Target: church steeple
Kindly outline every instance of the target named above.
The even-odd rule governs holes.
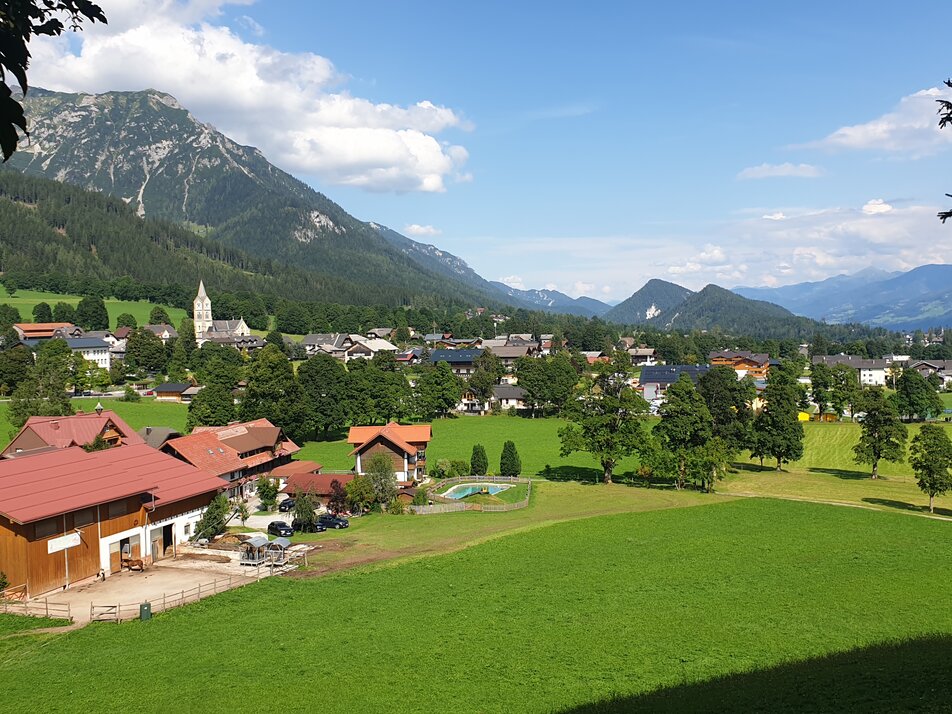
[[[193,302],[193,319],[196,342],[200,346],[207,340],[206,333],[211,328],[213,323],[211,301],[207,294],[203,281],[201,279],[198,292]]]

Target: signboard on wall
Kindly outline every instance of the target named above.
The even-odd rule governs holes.
[[[78,533],[71,533],[63,536],[51,539],[47,541],[48,545],[48,554],[50,554],[81,545],[81,535]]]

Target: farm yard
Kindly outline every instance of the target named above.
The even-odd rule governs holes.
[[[21,637],[0,661],[7,708],[23,711],[35,700],[68,702],[67,709],[156,710],[174,698],[182,708],[224,712],[263,694],[237,689],[233,682],[255,680],[265,665],[295,675],[297,684],[281,691],[282,707],[295,712],[324,699],[347,711],[626,711],[642,703],[644,710],[879,711],[941,709],[949,696],[948,657],[952,650],[952,602],[944,596],[952,570],[947,554],[947,523],[890,513],[761,499],[727,500],[713,495],[703,506],[601,516],[525,529],[448,554],[350,570],[317,578],[273,578],[140,623],[95,625],[34,645]],[[121,679],[150,682],[148,702],[134,689],[114,686]],[[478,513],[381,521],[450,522]],[[225,643],[233,653],[225,668],[214,643]],[[830,687],[831,671],[851,674]],[[414,671],[424,671],[430,686],[422,686]],[[669,494],[693,502],[700,494]],[[596,495],[601,486],[576,486]],[[148,649],[150,657],[123,656]]]

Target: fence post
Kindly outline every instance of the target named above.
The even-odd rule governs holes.
[[[49,618],[49,603],[48,598],[44,598],[45,608],[45,614],[46,618]]]

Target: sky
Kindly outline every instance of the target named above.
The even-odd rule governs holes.
[[[287,0],[99,0],[110,22],[59,38],[33,40],[30,83],[54,90],[92,92],[153,88],[172,94],[196,116],[240,142],[258,147],[271,162],[310,184],[362,220],[373,221],[460,256],[484,277],[522,288],[547,288],[617,303],[655,277],[690,287],[785,285],[873,267],[901,271],[926,263],[952,263],[952,225],[942,227],[934,214],[952,205],[951,128],[937,129],[935,98],[952,94],[942,83],[952,72],[941,22],[948,4],[922,1],[914,9],[891,2],[728,3],[534,2],[291,2]]]

